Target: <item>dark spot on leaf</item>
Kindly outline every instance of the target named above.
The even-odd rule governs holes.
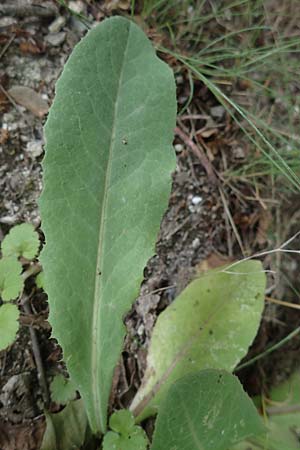
[[[211,335],[213,334],[213,330],[210,329],[209,332],[210,336]]]

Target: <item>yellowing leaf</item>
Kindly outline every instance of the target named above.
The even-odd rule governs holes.
[[[208,272],[193,281],[158,318],[157,322],[154,328],[147,359],[147,367],[143,382],[130,408],[140,420],[156,412],[162,399],[173,382],[187,374],[210,368],[220,368],[231,371],[246,354],[257,332],[260,323],[264,302],[264,295],[266,280],[260,261],[246,261],[228,268],[229,273],[223,268]]]

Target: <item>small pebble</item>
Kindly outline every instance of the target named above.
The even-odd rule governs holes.
[[[70,9],[78,14],[85,12],[85,7],[84,3],[80,0],[75,1],[71,0],[68,5]]]
[[[195,205],[195,206],[201,203],[202,201],[202,197],[198,196],[196,196],[192,197],[192,201],[191,199],[193,205]]]
[[[176,153],[178,153],[182,152],[182,151],[184,148],[182,144],[175,144],[174,148],[175,148]]]
[[[210,112],[211,116],[218,119],[222,119],[225,113],[225,109],[224,107],[220,105],[221,106],[215,106],[210,109]]]
[[[200,240],[199,238],[195,238],[192,243],[192,247],[195,249],[199,247],[200,245]]]
[[[35,141],[28,142],[26,147],[26,151],[33,157],[35,158],[40,156],[43,152],[43,141],[41,140],[33,140]]]
[[[55,46],[60,46],[64,41],[66,37],[66,32],[60,32],[56,33],[49,33],[49,34],[45,36],[45,41],[49,43],[50,45]]]
[[[145,328],[143,324],[142,324],[138,327],[137,332],[137,334],[140,336],[142,336],[144,332]]]
[[[48,28],[50,34],[51,33],[56,33],[60,31],[62,29],[66,22],[66,18],[63,16],[59,16],[50,24]]]

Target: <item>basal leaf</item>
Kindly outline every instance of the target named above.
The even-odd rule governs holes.
[[[37,256],[40,244],[38,234],[35,230],[32,224],[28,223],[22,223],[24,224],[17,225],[12,228],[9,233],[4,239],[2,243],[1,248],[3,256],[14,256],[18,257],[22,256],[27,259],[33,259]]]
[[[224,371],[214,370],[206,370],[188,375],[177,381],[169,390],[160,407],[159,411],[151,450],[227,450],[230,445],[253,435],[263,434],[265,430],[261,420],[252,402],[246,394],[236,377]]]
[[[153,332],[147,359],[147,367],[143,382],[130,408],[140,420],[156,412],[161,400],[172,383],[186,374],[209,368],[220,368],[231,371],[245,355],[258,330],[264,303],[264,295],[266,279],[259,261],[246,261],[232,267],[229,274],[223,268],[208,272],[192,282],[166,310],[159,316]]]
[[[41,447],[41,450],[80,450],[84,442],[88,426],[86,412],[82,400],[71,401],[61,412],[55,414],[45,413],[46,419],[46,428]]]
[[[0,260],[0,296],[2,300],[7,301],[12,300],[18,297],[23,287],[23,279],[21,275],[22,270],[22,266],[20,262],[14,257],[5,257]]]
[[[0,307],[0,350],[3,350],[14,342],[19,326],[18,320],[19,316],[19,312],[17,306],[12,304],[5,304]]]
[[[40,203],[43,228],[46,239],[46,246],[41,259],[45,273],[45,286],[49,296],[51,322],[54,334],[62,346],[67,367],[85,403],[91,427],[94,433],[106,431],[107,407],[113,371],[120,353],[124,336],[123,317],[137,295],[145,264],[152,254],[162,215],[167,205],[171,182],[170,174],[175,167],[175,158],[171,145],[176,115],[175,86],[173,74],[166,64],[158,59],[151,44],[142,31],[130,21],[118,16],[105,21],[90,31],[74,50],[56,87],[56,96],[46,126],[46,156],[44,162],[44,190]]]

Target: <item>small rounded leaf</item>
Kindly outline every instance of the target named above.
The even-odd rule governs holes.
[[[23,287],[23,279],[21,275],[22,270],[22,266],[18,260],[13,257],[6,257],[0,260],[0,296],[4,301],[8,301],[16,298],[20,293]]]
[[[17,306],[12,304],[5,304],[0,307],[0,351],[12,344],[15,339],[19,326],[18,322],[19,312]]]
[[[51,396],[52,401],[59,404],[66,404],[70,401],[76,399],[76,389],[74,385],[71,380],[64,377],[63,375],[59,374],[54,377],[52,381],[50,386]]]
[[[135,426],[133,431],[130,435],[126,436],[121,435],[117,433],[110,431],[105,434],[103,441],[103,450],[146,450],[148,442],[146,435],[144,431],[141,427]]]
[[[112,430],[124,435],[128,435],[133,429],[135,425],[134,417],[132,413],[128,410],[122,410],[114,412],[110,418],[109,423],[110,427]]]
[[[28,223],[17,225],[12,228],[9,233],[4,239],[2,243],[2,252],[3,256],[14,256],[18,257],[22,256],[27,259],[33,259],[37,256],[40,244],[38,234],[35,230],[32,224]]]

